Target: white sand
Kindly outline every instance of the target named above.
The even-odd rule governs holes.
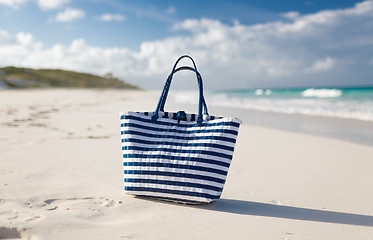
[[[37,90],[32,91],[0,91],[0,239],[197,239],[373,239],[373,148],[341,141],[244,125],[240,129],[236,150],[222,198],[213,204],[201,206],[190,206],[124,196],[120,137],[119,110],[153,111],[159,93],[122,91],[66,90]]]

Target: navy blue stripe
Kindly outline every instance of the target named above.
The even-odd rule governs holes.
[[[207,202],[196,201],[184,199],[176,198],[163,197],[150,195],[144,194],[138,195],[140,194],[134,194],[135,196],[142,197],[147,197],[155,199],[170,201],[182,203],[191,204],[206,204]],[[215,200],[217,199],[213,199],[211,200]]]
[[[178,190],[162,189],[158,188],[142,187],[135,187],[125,186],[125,190],[132,191],[137,191],[156,192],[171,194],[174,194],[187,196],[200,197],[210,199],[215,199],[219,198],[219,195],[213,195],[205,193],[193,192],[182,191]]]
[[[132,166],[151,167],[161,167],[179,169],[186,169],[195,170],[213,173],[218,174],[225,176],[227,175],[227,171],[205,167],[189,165],[177,164],[168,163],[152,162],[125,162],[124,161],[123,166]]]
[[[200,127],[200,126],[204,127],[219,126],[223,125],[224,126],[230,126],[239,127],[240,125],[240,124],[236,122],[230,121],[231,122],[227,122],[209,123],[201,123],[203,124],[198,126]],[[135,116],[129,115],[121,115],[121,119],[131,119],[154,124],[155,122],[150,119],[147,119]],[[180,127],[190,127],[196,125],[196,123],[191,123],[187,124],[179,123],[180,124],[174,123],[157,121],[156,124],[158,124],[168,126],[174,126],[176,125]]]
[[[220,140],[235,143],[236,141],[236,139],[219,136],[197,136],[189,137],[183,136],[165,135],[160,135],[145,133],[137,131],[129,130],[125,130],[127,131],[121,131],[121,134],[130,134],[148,137],[153,138],[170,138],[175,139],[190,140],[209,139],[216,140]]]
[[[207,189],[215,191],[220,192],[224,189],[222,188],[221,188],[209,185],[196,183],[187,182],[175,181],[163,180],[147,179],[129,178],[125,178],[124,180],[125,182],[138,183],[149,183],[153,184],[172,185],[177,186],[190,187]]]
[[[181,173],[173,172],[155,171],[135,170],[124,170],[124,174],[146,175],[150,175],[167,176],[175,177],[188,178],[197,179],[215,182],[224,184],[225,183],[225,179],[221,179],[213,177],[208,176],[204,176],[195,174]]]
[[[152,131],[169,132],[173,132],[186,134],[201,133],[217,133],[215,132],[230,134],[237,135],[238,133],[238,131],[226,129],[213,129],[197,130],[189,131],[177,129],[170,128],[168,129],[158,128],[147,126],[142,125],[134,123],[124,123],[126,124],[121,124],[121,127],[134,127],[142,129],[144,129]]]
[[[234,151],[234,147],[233,147],[222,145],[211,143],[187,143],[160,141],[151,141],[133,138],[125,138],[127,139],[122,139],[122,142],[127,142],[144,144],[151,145],[167,145],[178,146],[182,146],[199,147],[197,146],[206,147],[210,147],[227,150],[232,152]]]
[[[123,145],[122,150],[129,150],[148,151],[158,151],[176,153],[183,153],[198,154],[202,154],[206,155],[215,156],[223,158],[230,159],[231,161],[233,153],[231,155],[212,151],[202,150],[196,150],[194,149],[190,150],[176,149],[164,148],[160,148],[154,147],[156,148],[151,148],[135,146],[124,146]]]
[[[125,154],[125,157],[123,154],[123,158],[131,158],[150,159],[159,159],[160,157],[163,159],[173,160],[188,161],[199,162],[204,163],[217,165],[227,167],[231,166],[230,165],[230,163],[228,163],[216,160],[202,158],[200,157],[196,158],[192,157],[183,157],[179,156],[163,155],[159,154],[155,155],[137,154]]]

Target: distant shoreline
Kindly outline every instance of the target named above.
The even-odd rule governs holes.
[[[0,68],[0,89],[19,89],[38,88],[74,88],[80,89],[89,88],[99,88],[114,89],[118,88],[125,89],[140,89],[139,87],[131,84],[119,79],[109,72],[103,76],[86,73],[57,69],[41,69],[21,68],[10,66],[6,67]]]

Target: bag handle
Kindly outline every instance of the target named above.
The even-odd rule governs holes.
[[[177,65],[181,59],[185,58],[189,58],[192,62],[194,68],[192,68],[196,75],[199,88],[199,97],[198,112],[197,125],[201,125],[203,120],[202,109],[203,105],[205,107],[205,111],[207,114],[207,109],[205,101],[203,95],[203,85],[201,76],[198,72],[196,65],[194,61],[191,57],[187,55],[182,55],[184,56],[179,57],[177,61],[175,63],[172,69],[171,73],[168,77],[160,98],[156,109],[153,116],[152,115],[152,120],[155,121],[159,118],[159,112],[162,108],[162,111],[167,97],[170,86],[174,73],[178,71],[187,69],[190,70],[189,67],[181,67],[180,69],[176,69]]]
[[[164,111],[164,107],[169,90],[170,86],[170,84],[169,83],[166,87],[165,85],[165,92],[161,95],[163,95],[162,99],[162,103],[161,106],[160,111]],[[195,69],[191,67],[187,66],[183,66],[176,69],[175,69],[174,73],[178,72],[182,70],[189,70],[195,72]],[[203,103],[202,101],[204,111],[204,115],[208,115],[208,112],[206,103],[204,97],[203,98]],[[199,72],[197,72],[198,77],[197,81],[201,81],[202,83],[202,78]],[[199,82],[198,84],[200,84]]]
[[[197,123],[200,124],[202,123],[202,117],[203,119],[202,112],[202,104],[205,108],[205,112],[207,115],[207,109],[205,101],[203,95],[203,90],[202,79],[200,75],[197,70],[196,65],[194,61],[191,57],[187,55],[183,55],[175,63],[171,73],[168,78],[165,85],[155,112],[153,116],[152,117],[153,121],[156,121],[159,117],[158,115],[161,110],[164,106],[168,93],[171,81],[174,73],[181,70],[188,69],[188,70],[192,69],[196,74],[199,87],[199,97],[199,103],[198,116]],[[194,68],[184,67],[179,68],[181,69],[176,69],[176,67],[179,61],[184,58],[188,58],[192,61]]]
[[[202,78],[197,70],[196,65],[194,61],[191,57],[187,55],[183,55],[177,60],[167,80],[160,99],[161,103],[161,109],[160,107],[159,111],[164,111],[164,107],[168,93],[173,75],[175,73],[181,70],[191,70],[195,72],[197,77],[197,80],[199,88],[203,87],[202,80]],[[176,67],[179,61],[184,58],[188,58],[192,61],[194,68],[189,67],[187,66],[183,66],[176,69]],[[203,90],[202,93],[202,97],[204,105],[205,110],[205,114],[208,115],[206,104],[203,95]]]

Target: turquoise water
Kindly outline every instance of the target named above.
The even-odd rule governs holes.
[[[273,99],[292,99],[315,98],[319,98],[328,99],[331,101],[356,101],[360,102],[373,101],[373,87],[366,87],[362,88],[316,88],[294,89],[257,89],[239,90],[221,91],[209,92],[215,94],[225,94],[230,97],[264,99],[262,98]]]
[[[208,105],[231,107],[257,110],[271,112],[277,112],[291,114],[297,114],[323,116],[361,120],[368,121],[373,121],[373,87],[364,87],[359,88],[315,88],[293,89],[249,89],[222,91],[211,91],[205,93],[206,100]],[[196,92],[185,92],[175,100],[182,103],[191,103],[195,104],[198,98]]]

